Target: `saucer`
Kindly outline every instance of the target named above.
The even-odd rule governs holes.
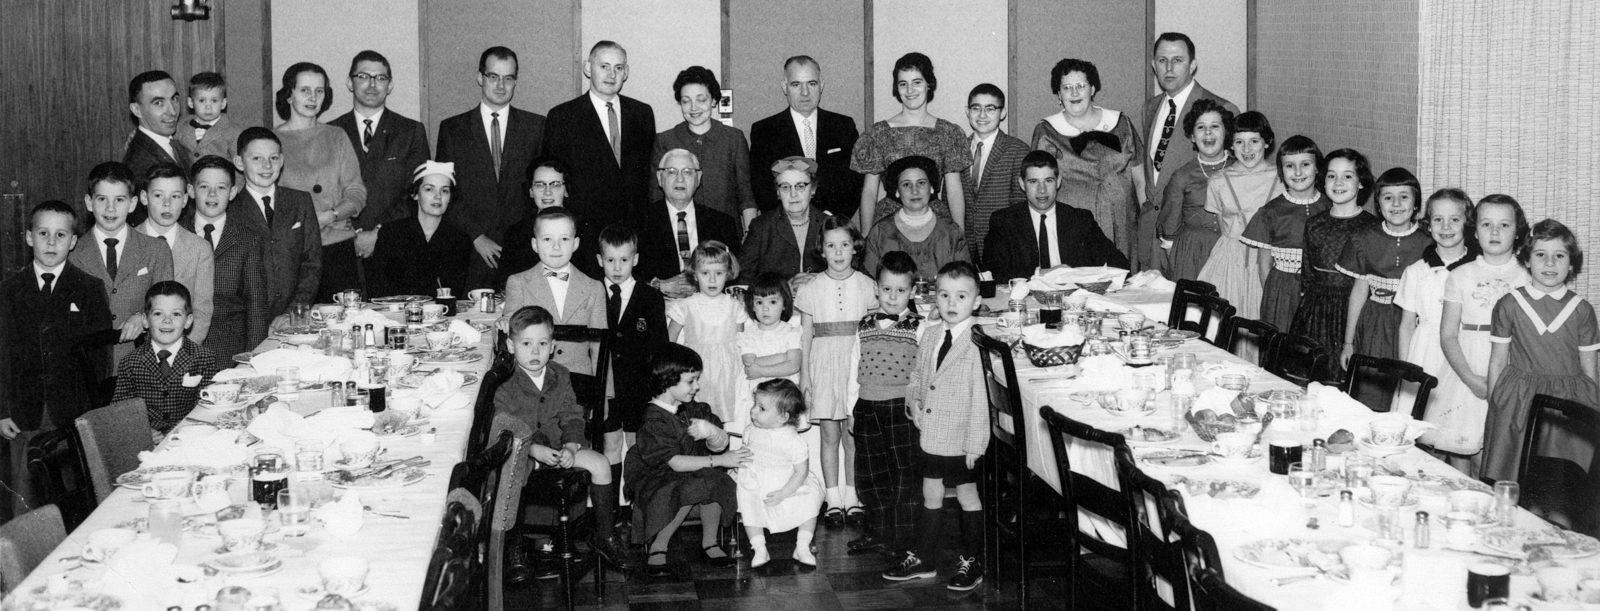
[[[312,599],[319,599],[327,595],[332,593],[324,589],[321,583],[317,582],[301,586],[295,589],[295,592],[300,595]],[[351,599],[359,597],[369,593],[371,586],[369,583],[364,583],[361,588],[356,591],[338,595],[346,599]]]

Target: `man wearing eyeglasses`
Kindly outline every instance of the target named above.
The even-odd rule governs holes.
[[[635,269],[635,276],[642,280],[670,278],[688,269],[687,256],[696,246],[707,240],[717,240],[728,246],[737,257],[739,250],[737,222],[731,216],[694,203],[694,196],[701,179],[699,161],[693,153],[684,149],[672,149],[664,154],[657,165],[656,178],[666,198],[643,207],[634,214],[639,240],[639,262]]]
[[[331,125],[343,129],[352,144],[360,163],[361,175],[368,192],[367,205],[356,218],[357,233],[355,245],[364,282],[376,274],[371,256],[382,224],[409,216],[407,201],[413,171],[430,157],[425,127],[419,122],[386,108],[386,103],[392,88],[392,72],[385,56],[373,50],[363,50],[353,58],[347,80],[354,102],[352,110],[331,121]]]
[[[573,262],[590,277],[601,277],[594,254],[598,254],[600,229],[614,223],[627,223],[628,212],[649,202],[655,132],[654,114],[650,105],[620,94],[629,76],[627,52],[619,43],[603,39],[592,47],[581,70],[590,85],[588,91],[551,109],[544,136],[546,153],[567,163],[571,171],[565,178],[569,198],[565,204],[578,215],[580,249]]]
[[[481,92],[480,102],[475,108],[440,122],[436,161],[455,163],[456,182],[446,219],[472,236],[475,253],[468,271],[468,285],[475,288],[492,286],[494,273],[501,261],[503,231],[527,215],[531,206],[524,181],[528,164],[541,153],[546,117],[511,106],[517,84],[518,62],[516,53],[506,47],[496,46],[485,50],[480,56],[477,81]]]
[[[999,130],[1007,115],[1005,93],[995,85],[983,82],[969,92],[967,116],[972,133],[967,144],[975,162],[961,174],[966,200],[964,229],[971,259],[981,269],[985,269],[980,248],[988,232],[989,220],[994,212],[1024,198],[1019,181],[1014,180],[1023,159],[1030,150],[1026,143]]]

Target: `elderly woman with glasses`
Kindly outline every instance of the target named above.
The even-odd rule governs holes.
[[[771,168],[780,206],[763,213],[750,223],[742,248],[740,284],[750,284],[764,273],[777,273],[787,278],[818,272],[824,267],[819,247],[822,222],[828,214],[812,203],[818,189],[817,174],[820,166],[814,159],[791,155],[776,162]]]

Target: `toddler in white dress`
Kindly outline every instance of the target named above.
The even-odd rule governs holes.
[[[816,557],[810,548],[822,499],[821,484],[809,469],[810,456],[806,444],[797,430],[806,408],[803,396],[798,386],[788,379],[776,378],[757,385],[744,439],[745,448],[751,452],[751,463],[739,469],[736,476],[738,505],[752,549],[751,568],[766,565],[770,560],[765,538],[765,531],[781,532],[798,528],[793,558],[804,565],[816,567]]]

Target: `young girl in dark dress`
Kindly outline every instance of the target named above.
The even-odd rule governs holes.
[[[1280,330],[1287,330],[1291,325],[1302,296],[1301,277],[1305,228],[1310,218],[1327,210],[1330,202],[1320,189],[1323,159],[1320,150],[1310,138],[1296,134],[1279,147],[1276,160],[1280,179],[1286,191],[1266,203],[1251,220],[1241,238],[1242,243],[1258,249],[1258,269],[1264,273],[1260,319],[1273,325]]]
[[[1326,157],[1323,190],[1330,202],[1328,210],[1309,219],[1306,224],[1302,269],[1303,296],[1291,326],[1291,332],[1311,338],[1327,350],[1335,351],[1340,347],[1345,327],[1348,298],[1354,280],[1336,270],[1338,259],[1351,236],[1379,222],[1375,217],[1361,208],[1372,191],[1373,179],[1368,162],[1364,155],[1352,149],[1339,149]],[[1330,362],[1330,371],[1321,372],[1325,380],[1337,377],[1341,368],[1338,362]]]
[[[1398,329],[1404,311],[1393,302],[1404,269],[1421,258],[1424,250],[1433,243],[1431,236],[1416,221],[1418,207],[1421,202],[1419,182],[1411,172],[1402,168],[1392,168],[1378,177],[1375,187],[1376,201],[1383,222],[1353,236],[1343,250],[1336,269],[1354,278],[1350,294],[1340,363],[1347,368],[1350,357],[1356,353],[1383,358],[1398,358]],[[1355,397],[1376,411],[1389,407],[1388,383],[1374,378],[1372,382],[1353,389]]]
[[[629,450],[624,466],[626,485],[636,511],[643,512],[643,535],[649,546],[647,567],[654,576],[666,575],[667,548],[675,532],[695,506],[700,506],[702,556],[713,569],[731,567],[735,562],[718,543],[719,528],[731,525],[737,507],[736,482],[723,470],[749,464],[751,455],[749,449],[728,450],[729,436],[721,427],[722,422],[706,403],[694,402],[703,365],[697,353],[684,346],[669,342],[651,358],[652,402],[648,405],[634,446]]]

